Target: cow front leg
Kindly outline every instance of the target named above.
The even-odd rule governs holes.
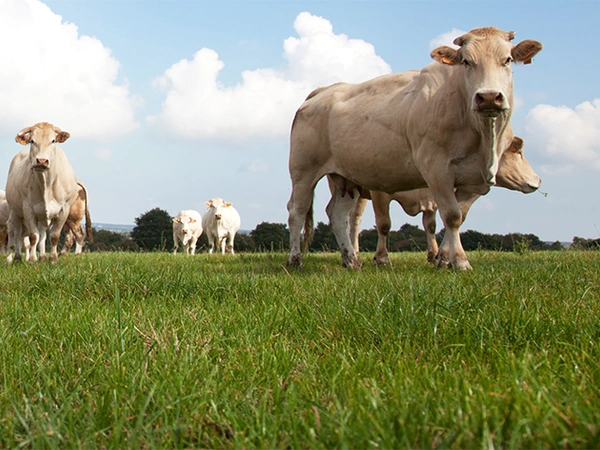
[[[346,193],[343,196],[341,191],[337,188],[326,208],[326,211],[328,216],[342,256],[342,266],[353,269],[360,269],[361,265],[359,254],[355,250],[350,238],[350,227],[349,222],[350,214],[358,198],[358,191],[354,190],[353,195]]]
[[[367,198],[360,197],[356,202],[351,212],[350,217],[350,235],[352,243],[356,253],[360,253],[359,242],[360,229],[362,222],[362,218],[366,207],[368,202]]]
[[[446,192],[440,193],[438,192],[434,193],[434,197],[439,207],[440,214],[444,223],[445,229],[444,237],[440,246],[436,260],[438,267],[451,267],[457,270],[470,270],[471,266],[469,262],[460,240],[460,227],[463,221],[463,217],[460,206],[456,198],[452,188],[450,196]]]

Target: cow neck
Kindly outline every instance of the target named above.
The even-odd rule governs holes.
[[[482,144],[484,147],[484,154],[486,157],[486,173],[482,175],[487,184],[491,186],[496,183],[496,176],[499,166],[500,160],[502,153],[502,143],[510,118],[510,112],[500,114],[497,118],[483,118],[485,129],[482,134]]]

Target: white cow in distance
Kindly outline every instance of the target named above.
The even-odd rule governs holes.
[[[234,255],[234,238],[241,225],[241,221],[238,211],[233,207],[231,202],[227,202],[218,196],[205,203],[208,208],[202,218],[202,224],[208,240],[209,246],[209,253],[212,254],[216,243],[221,249],[222,254],[225,254],[227,249]]]
[[[46,258],[45,244],[48,230],[50,230],[51,246],[50,260],[55,263],[58,259],[57,247],[61,231],[67,219],[71,206],[75,201],[79,189],[73,169],[66,156],[57,144],[64,142],[70,137],[69,133],[47,122],[41,122],[20,131],[15,138],[16,142],[30,147],[23,150],[14,157],[10,165],[6,186],[6,196],[10,209],[10,216],[8,222],[8,253],[7,262],[11,263],[14,259],[21,259],[21,248],[25,231],[30,239],[31,251],[28,260],[37,261],[36,246],[38,247],[41,260]]]
[[[196,244],[203,231],[202,218],[199,212],[192,210],[182,210],[173,220],[173,237],[174,247],[173,254],[177,253],[179,242],[182,243],[184,253],[188,255],[195,255]]]

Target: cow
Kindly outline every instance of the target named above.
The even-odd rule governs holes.
[[[389,193],[429,187],[439,209],[446,231],[436,258],[438,266],[464,270],[472,269],[460,240],[460,227],[472,203],[494,185],[501,154],[507,149],[513,137],[509,126],[513,105],[513,62],[528,63],[543,47],[538,41],[525,40],[513,46],[514,33],[488,27],[475,29],[453,40],[458,49],[442,46],[430,52],[434,61],[419,71],[386,75],[358,84],[339,83],[313,91],[296,112],[291,128],[289,164],[292,190],[287,206],[290,235],[290,254],[287,265],[302,267],[301,232],[304,226],[305,244],[313,232],[313,193],[319,180],[328,174],[338,188],[326,209],[341,252],[343,266],[360,269],[360,259],[349,236],[349,214],[359,196],[361,188]]]
[[[8,250],[7,263],[13,263],[13,257],[20,261],[23,236],[29,236],[31,248],[28,261],[37,261],[36,245],[39,252],[39,256],[42,260],[46,258],[46,238],[49,230],[51,245],[50,260],[55,264],[58,260],[57,246],[61,231],[67,219],[71,206],[75,202],[78,192],[78,185],[73,169],[66,156],[57,143],[63,143],[70,137],[69,133],[47,122],[41,122],[23,129],[15,137],[16,142],[30,147],[21,151],[12,160],[9,169],[6,186],[6,196],[10,209],[8,224]]]
[[[183,250],[186,255],[194,255],[195,253],[197,240],[203,232],[202,217],[200,213],[194,210],[182,210],[173,220],[173,239],[174,245],[173,254],[177,253],[179,241],[183,246]]]
[[[202,216],[202,225],[207,237],[209,245],[209,253],[212,254],[216,244],[221,249],[221,253],[225,254],[227,249],[232,254],[234,254],[234,238],[240,227],[241,221],[239,214],[233,206],[231,202],[227,202],[218,196],[205,203],[208,209]]]
[[[350,217],[350,234],[355,250],[359,250],[358,244],[360,225],[365,207],[370,197],[372,201],[378,237],[377,249],[374,258],[376,265],[389,264],[387,245],[387,237],[391,227],[391,221],[389,211],[389,206],[392,200],[396,200],[407,214],[414,217],[420,213],[423,213],[422,222],[427,238],[428,251],[427,260],[433,263],[438,250],[438,246],[435,235],[436,229],[436,213],[438,208],[429,189],[421,188],[416,190],[400,192],[389,194],[384,192],[370,191],[363,192],[352,211]],[[502,155],[496,177],[496,186],[529,194],[536,191],[541,186],[541,179],[535,172],[523,155],[523,140],[519,137],[515,136],[510,146]],[[330,188],[334,187],[330,183]]]
[[[4,190],[0,190],[0,253],[6,253],[8,236],[7,224],[10,212],[10,209],[6,200],[6,194]]]
[[[87,237],[88,242],[93,243],[93,238],[92,223],[88,203],[89,198],[87,189],[83,182],[78,179],[78,193],[75,201],[71,206],[65,225],[63,227],[63,232],[65,239],[63,247],[60,254],[64,255],[68,253],[74,242],[76,243],[75,255],[80,254],[85,244],[85,238]],[[82,225],[82,221],[85,216],[85,232]]]

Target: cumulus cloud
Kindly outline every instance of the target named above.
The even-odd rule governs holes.
[[[540,149],[545,156],[555,161],[560,165],[564,167],[570,164],[585,164],[600,170],[600,99],[595,99],[591,102],[585,102],[577,105],[574,109],[566,106],[554,106],[543,104],[537,106],[530,111],[526,119],[526,129],[529,135],[528,140],[534,142],[534,148]]]
[[[332,24],[326,19],[305,12],[298,15],[294,23],[294,28],[298,36],[286,39],[283,44],[284,52],[283,56],[287,63],[282,69],[266,68],[241,72],[242,81],[234,86],[225,86],[219,82],[219,73],[225,66],[215,51],[207,48],[200,49],[191,60],[185,59],[176,63],[154,82],[154,86],[166,93],[161,112],[146,119],[164,134],[192,140],[220,140],[241,142],[254,138],[269,139],[287,137],[295,111],[312,89],[339,81],[358,82],[391,72],[391,67],[375,53],[374,47],[369,43],[340,34],[334,34]]]
[[[430,51],[440,46],[449,46],[453,48],[457,48],[459,47],[453,44],[454,39],[467,33],[468,32],[458,29],[454,28],[450,31],[437,36],[430,41],[429,45]]]
[[[76,25],[62,21],[62,17],[52,12],[50,8],[38,0],[0,0],[2,11],[0,17],[0,49],[0,59],[2,66],[0,73],[0,97],[4,106],[0,109],[0,135],[13,135],[22,128],[41,121],[48,121],[75,135],[85,138],[99,138],[114,137],[129,133],[138,127],[134,119],[135,100],[130,94],[127,85],[117,83],[119,63],[98,39],[79,34]]]

